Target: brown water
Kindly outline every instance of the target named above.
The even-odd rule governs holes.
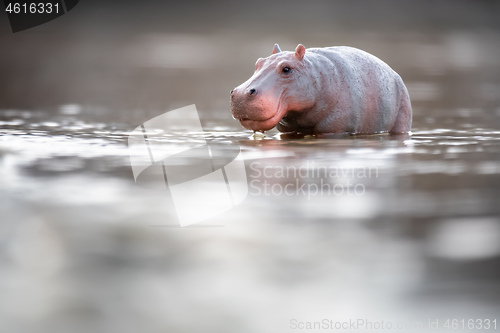
[[[47,44],[33,54],[28,52],[41,35],[36,33],[15,37],[3,32],[0,42],[25,52],[3,49],[2,109],[0,113],[0,272],[0,327],[7,332],[270,332],[305,331],[292,326],[299,322],[364,320],[409,325],[405,332],[446,331],[446,319],[457,319],[462,332],[461,319],[496,319],[500,327],[500,132],[500,33],[491,27],[438,29],[428,33],[414,28],[401,31],[341,30],[296,36],[281,29],[276,36],[247,36],[248,27],[235,31],[222,29],[206,32],[138,32],[130,36],[118,34],[114,38],[86,32],[74,40],[62,39],[73,31],[45,36]],[[270,52],[274,41],[281,41],[282,50],[294,47],[297,39],[308,46],[348,44],[374,53],[398,71],[408,86],[414,110],[414,125],[411,135],[284,137],[274,130],[255,138],[230,117],[227,91],[250,76],[255,59]],[[204,223],[180,229],[169,193],[144,188],[134,184],[127,145],[128,134],[139,124],[166,111],[196,102],[207,139],[228,159],[238,145],[243,151],[250,193],[239,206]],[[185,132],[165,136],[165,144],[188,144],[203,138],[202,132]],[[37,73],[23,73],[23,61],[30,60]],[[438,329],[428,328],[428,320],[439,321]],[[53,70],[58,63],[63,70]]]

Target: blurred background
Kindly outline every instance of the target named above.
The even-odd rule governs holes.
[[[0,326],[2,332],[277,332],[300,331],[295,322],[367,320],[374,322],[410,323],[404,332],[447,331],[446,320],[458,319],[457,331],[471,331],[467,320],[500,319],[500,246],[500,1],[389,1],[117,1],[82,0],[73,10],[52,22],[15,34],[11,31],[6,14],[0,14]],[[293,50],[299,42],[308,47],[346,45],[360,48],[381,58],[401,75],[410,93],[414,114],[412,136],[394,137],[386,135],[311,138],[281,137],[275,129],[256,139],[230,116],[229,91],[252,75],[256,58],[270,55],[275,42],[284,50]],[[136,126],[166,111],[192,104],[197,106],[205,133],[165,134],[162,143],[184,145],[204,137],[230,157],[239,145],[244,154],[249,180],[258,178],[263,168],[322,166],[346,170],[376,168],[377,175],[365,178],[348,175],[326,179],[332,184],[351,182],[364,186],[364,195],[294,196],[265,194],[252,187],[244,202],[230,211],[196,226],[180,229],[170,194],[139,187],[133,181],[126,138]],[[292,176],[263,179],[283,186],[296,181]],[[311,176],[299,181],[315,185],[322,180]],[[439,321],[438,329],[428,327],[428,321]]]

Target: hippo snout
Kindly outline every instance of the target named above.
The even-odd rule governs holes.
[[[246,94],[241,94],[240,90],[237,88],[235,88],[230,92],[231,96],[231,109],[233,117],[238,120],[244,119],[248,118],[248,117],[247,113],[248,109],[246,105],[248,101]]]
[[[232,89],[230,92],[231,97],[233,98],[236,96],[241,97],[239,98],[252,97],[256,95],[257,95],[257,90],[254,88],[248,88],[243,90],[243,92],[239,91],[241,90],[237,88]]]
[[[232,113],[234,118],[240,120],[245,119],[252,118],[251,104],[256,101],[255,98],[257,94],[257,90],[255,88],[245,87],[237,87],[230,91],[231,99],[231,107]]]

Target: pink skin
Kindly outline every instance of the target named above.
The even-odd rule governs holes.
[[[267,131],[276,126],[282,132],[315,133],[379,133],[383,132],[406,133],[411,129],[411,105],[408,93],[399,75],[379,59],[363,51],[348,47],[312,48],[307,50],[300,43],[294,52],[281,51],[276,43],[271,56],[257,59],[255,72],[252,77],[231,92],[231,110],[234,118],[240,121],[242,126],[253,131]]]

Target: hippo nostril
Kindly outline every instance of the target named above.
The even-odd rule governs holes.
[[[234,91],[235,90],[231,90],[230,93],[232,95]]]
[[[252,89],[249,90],[249,95],[254,95],[256,92],[256,90],[252,88]]]

